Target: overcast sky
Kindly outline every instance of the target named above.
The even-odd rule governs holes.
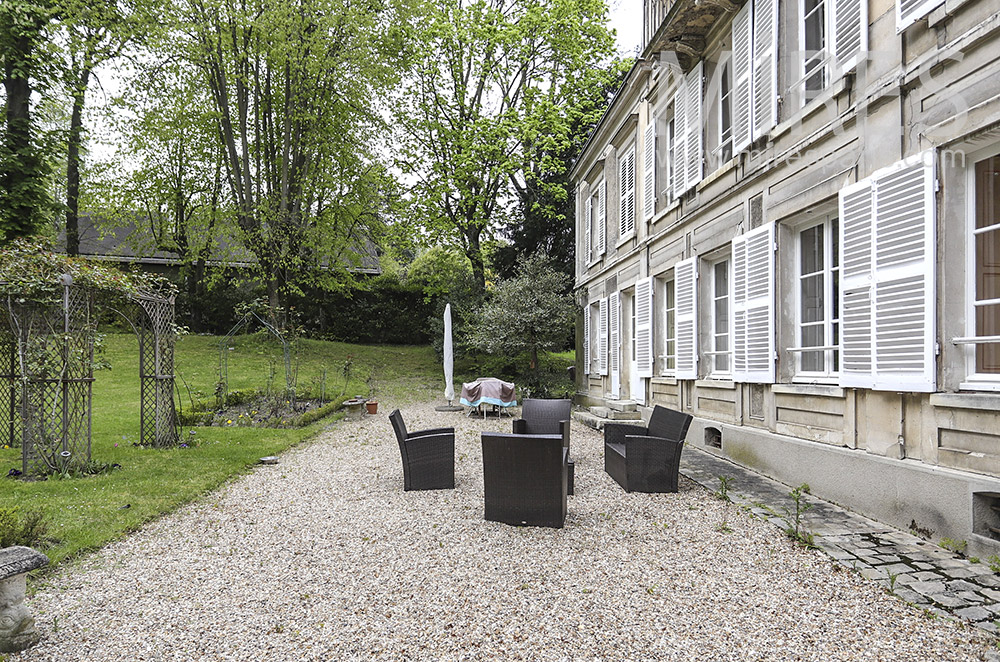
[[[620,54],[634,54],[635,50],[640,44],[642,32],[642,16],[643,0],[608,0],[611,16],[611,27],[617,31],[618,48]]]

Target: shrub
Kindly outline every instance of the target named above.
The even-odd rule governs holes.
[[[21,514],[17,508],[0,508],[0,548],[14,546],[21,546],[34,547],[41,543],[48,527],[44,513],[39,510],[28,511]]]

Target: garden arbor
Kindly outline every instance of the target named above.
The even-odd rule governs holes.
[[[31,262],[27,282],[14,282],[11,262],[26,262],[19,246],[0,255],[0,288],[5,294],[5,319],[0,324],[0,415],[7,419],[0,432],[0,443],[21,444],[24,474],[35,475],[86,469],[90,462],[91,432],[91,404],[98,303],[126,317],[138,336],[141,393],[140,418],[140,444],[156,447],[173,446],[179,440],[174,398],[173,358],[175,337],[173,293],[163,279],[140,274],[129,274],[48,254],[40,256],[41,265]],[[64,267],[64,272],[53,278],[52,267]]]

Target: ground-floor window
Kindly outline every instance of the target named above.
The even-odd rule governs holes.
[[[810,378],[835,376],[839,370],[839,252],[837,218],[830,218],[797,230],[798,261],[797,270],[797,338],[799,345],[797,375]]]
[[[971,248],[972,258],[970,285],[973,295],[974,336],[987,341],[975,344],[975,373],[983,375],[1000,375],[1000,343],[988,340],[992,338],[1000,338],[1000,153],[978,161],[974,164],[975,200]]]
[[[710,264],[711,274],[710,280],[711,294],[711,348],[709,353],[711,358],[712,376],[724,376],[731,371],[731,362],[730,358],[731,350],[730,339],[731,317],[730,313],[731,295],[730,260],[728,257]]]

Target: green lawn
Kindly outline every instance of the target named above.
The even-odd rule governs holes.
[[[113,369],[97,372],[93,392],[92,458],[99,463],[118,463],[122,467],[110,473],[77,478],[24,481],[0,477],[0,508],[41,509],[46,513],[54,544],[44,550],[55,564],[88,549],[94,549],[187,502],[245,471],[262,456],[273,455],[317,433],[330,419],[299,429],[233,427],[185,429],[182,434],[191,447],[159,450],[133,446],[138,439],[139,387],[137,373],[137,341],[133,335],[109,335],[106,340],[106,357]],[[318,390],[322,372],[326,370],[326,391],[331,400],[342,393],[368,395],[367,379],[372,366],[377,365],[377,397],[398,399],[443,388],[440,364],[429,347],[361,346],[304,339],[298,349],[298,389]],[[206,336],[185,336],[178,340],[175,357],[181,407],[188,408],[193,398],[212,400],[218,378],[219,338]],[[267,388],[274,365],[274,386],[283,388],[284,368],[280,345],[251,335],[230,342],[228,370],[230,389]],[[0,448],[0,475],[21,467],[20,448]],[[352,362],[351,379],[345,388],[343,366],[349,356]]]

